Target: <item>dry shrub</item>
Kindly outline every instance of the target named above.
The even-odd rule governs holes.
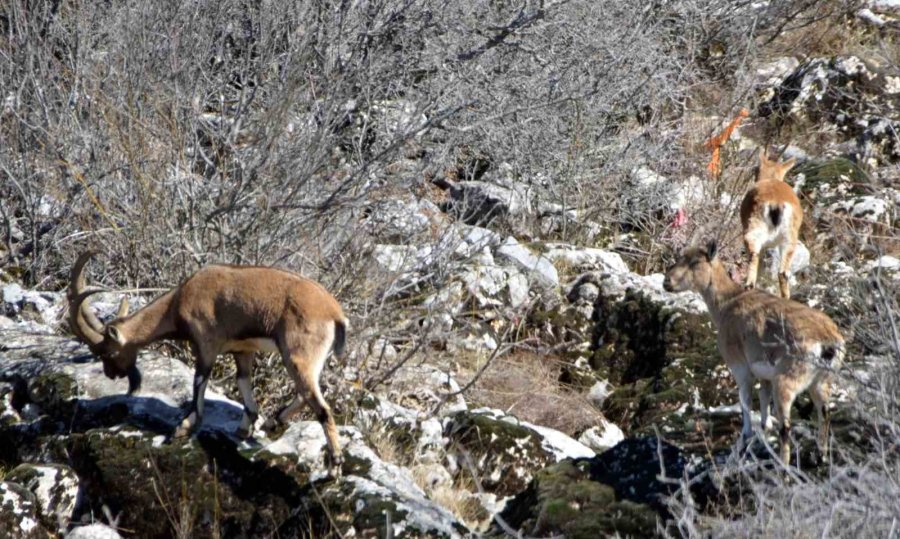
[[[885,54],[896,63],[898,59],[896,47],[885,47],[885,42],[892,45],[896,38],[896,31],[886,29],[882,31],[863,21],[857,16],[857,10],[862,7],[863,2],[853,1],[843,3],[837,2],[830,6],[823,5],[827,11],[804,21],[787,26],[785,31],[777,36],[766,50],[769,57],[794,56],[801,52],[808,57],[824,57],[849,54]]]
[[[517,353],[496,358],[466,396],[471,407],[482,406],[501,409],[525,421],[549,427],[572,435],[600,422],[602,415],[587,399],[586,395],[568,388],[558,381],[564,361],[560,357],[525,353]]]
[[[424,490],[429,498],[440,506],[448,510],[469,527],[475,529],[489,522],[489,516],[474,493],[477,489],[472,480],[467,474],[460,474],[450,483],[443,483],[431,484],[430,466],[414,466],[411,468],[413,477],[418,486]]]

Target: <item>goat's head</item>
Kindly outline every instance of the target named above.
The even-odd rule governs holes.
[[[759,156],[759,164],[757,176],[757,181],[784,181],[786,174],[796,163],[796,159],[792,158],[784,162],[780,162],[768,159],[765,149],[761,149]]]
[[[128,376],[130,385],[129,392],[136,390],[140,382],[140,374],[136,367],[137,347],[129,344],[127,337],[120,328],[123,318],[127,316],[128,308],[127,298],[122,300],[116,319],[104,326],[91,310],[87,300],[89,296],[102,290],[95,289],[85,290],[84,266],[96,252],[90,251],[80,255],[72,269],[68,292],[69,321],[71,329],[81,341],[87,345],[93,354],[102,360],[104,373],[108,377],[112,379]]]
[[[708,288],[713,278],[713,264],[716,260],[717,250],[717,244],[715,240],[711,240],[705,248],[699,247],[687,247],[681,254],[675,264],[666,271],[663,285],[665,290],[669,292],[680,292],[688,290],[700,291]]]

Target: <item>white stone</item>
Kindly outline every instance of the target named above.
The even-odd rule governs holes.
[[[624,439],[624,433],[617,425],[603,420],[601,424],[593,426],[586,430],[579,436],[578,441],[598,453],[600,453],[616,445]]]
[[[365,444],[362,434],[355,427],[340,427],[339,432],[344,453],[352,457],[370,463],[365,477],[352,475],[345,476],[340,480],[351,489],[347,494],[350,499],[362,500],[373,497],[386,497],[392,499],[400,511],[406,513],[406,519],[393,523],[394,534],[399,536],[409,530],[415,530],[419,532],[436,531],[449,537],[462,537],[453,525],[459,521],[449,512],[428,499],[425,493],[415,482],[409,470],[383,461]],[[266,445],[264,449],[276,454],[297,454],[298,462],[315,471],[310,475],[314,481],[325,476],[324,461],[325,436],[319,422],[301,421],[292,424],[279,440]]]
[[[888,206],[888,202],[884,199],[870,195],[858,196],[845,200],[841,200],[831,205],[830,210],[835,213],[848,213],[852,218],[860,219],[871,222],[880,222],[887,210]]]
[[[612,390],[608,381],[606,379],[595,383],[588,392],[587,398],[592,404],[598,407],[601,407]]]
[[[810,261],[810,253],[808,249],[803,243],[798,241],[791,263],[789,273],[791,277],[804,271],[809,267]],[[772,276],[777,276],[780,266],[780,262],[782,255],[780,247],[769,252],[769,271]]]
[[[512,237],[508,237],[496,252],[496,256],[510,262],[521,271],[544,287],[554,289],[559,287],[559,278],[557,270],[549,259],[542,255],[536,255]]]
[[[756,71],[755,83],[757,86],[768,87],[776,86],[782,82],[785,78],[799,67],[800,63],[798,59],[794,57],[782,57],[762,65]]]
[[[24,300],[24,291],[18,283],[12,283],[3,287],[2,294],[3,302],[9,304],[18,304]]]
[[[546,243],[547,251],[541,254],[555,263],[564,262],[572,267],[591,266],[601,270],[617,272],[629,272],[628,267],[620,255],[614,252],[596,248],[582,248],[564,244]]]
[[[557,462],[569,458],[590,458],[595,456],[595,452],[582,443],[557,430],[523,421],[511,415],[506,414],[500,410],[489,408],[472,409],[472,414],[484,414],[499,420],[534,431],[540,440],[544,450],[553,455]]]
[[[96,523],[88,525],[75,527],[65,535],[66,539],[120,539],[121,536],[115,529],[103,524]]]
[[[404,245],[379,244],[374,246],[373,255],[374,260],[381,270],[391,273],[396,273],[410,271],[414,270],[417,265],[417,251],[416,247]]]

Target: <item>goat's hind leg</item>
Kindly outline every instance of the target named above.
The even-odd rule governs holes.
[[[236,370],[236,381],[238,389],[241,395],[244,406],[244,412],[241,423],[236,433],[238,437],[244,439],[248,438],[252,435],[255,422],[258,416],[258,408],[253,395],[252,384],[252,374],[254,353],[246,353],[235,354]]]
[[[760,432],[764,435],[767,429],[768,418],[772,397],[772,385],[770,381],[766,380],[760,380],[759,401],[760,399]]]
[[[778,281],[779,283],[779,291],[782,298],[790,299],[790,278],[789,274],[793,257],[796,249],[796,244],[790,242],[779,248],[781,257],[779,265]]]
[[[788,381],[781,379],[773,382],[775,411],[776,418],[779,425],[780,445],[780,456],[785,465],[790,464],[790,457],[791,449],[790,444],[791,422],[790,415],[793,402],[796,397],[796,392]]]
[[[750,258],[746,277],[744,287],[748,289],[756,288],[757,284],[758,272],[760,261],[760,253],[762,249],[761,242],[757,241],[756,239],[745,236],[744,242],[746,251]]]
[[[830,422],[830,411],[828,405],[831,391],[830,380],[826,377],[814,382],[810,389],[810,396],[816,409],[819,429],[817,441],[824,460],[828,458],[828,449]]]
[[[300,370],[301,391],[314,412],[325,433],[329,448],[330,466],[334,475],[340,474],[341,466],[343,459],[338,437],[337,428],[332,411],[322,395],[318,378],[318,373],[312,372],[311,368]]]
[[[298,412],[304,401],[311,407],[317,419],[323,428],[328,446],[330,461],[329,465],[332,475],[340,475],[343,460],[337,430],[332,411],[322,395],[319,385],[319,378],[321,369],[329,348],[323,348],[320,352],[320,356],[308,356],[298,351],[289,352],[283,349],[282,353],[286,368],[294,380],[296,395],[292,403],[279,414],[279,420],[283,422],[287,420]],[[305,349],[316,349],[312,345]]]

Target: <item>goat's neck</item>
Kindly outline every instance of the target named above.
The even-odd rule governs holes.
[[[719,317],[722,306],[744,292],[744,288],[732,280],[725,269],[720,262],[717,261],[712,264],[712,277],[709,285],[701,293],[707,306],[711,316],[716,325],[719,326]]]
[[[146,306],[126,318],[119,327],[131,345],[141,347],[166,337],[174,333],[176,329],[170,307],[176,291],[170,291],[162,295]]]

